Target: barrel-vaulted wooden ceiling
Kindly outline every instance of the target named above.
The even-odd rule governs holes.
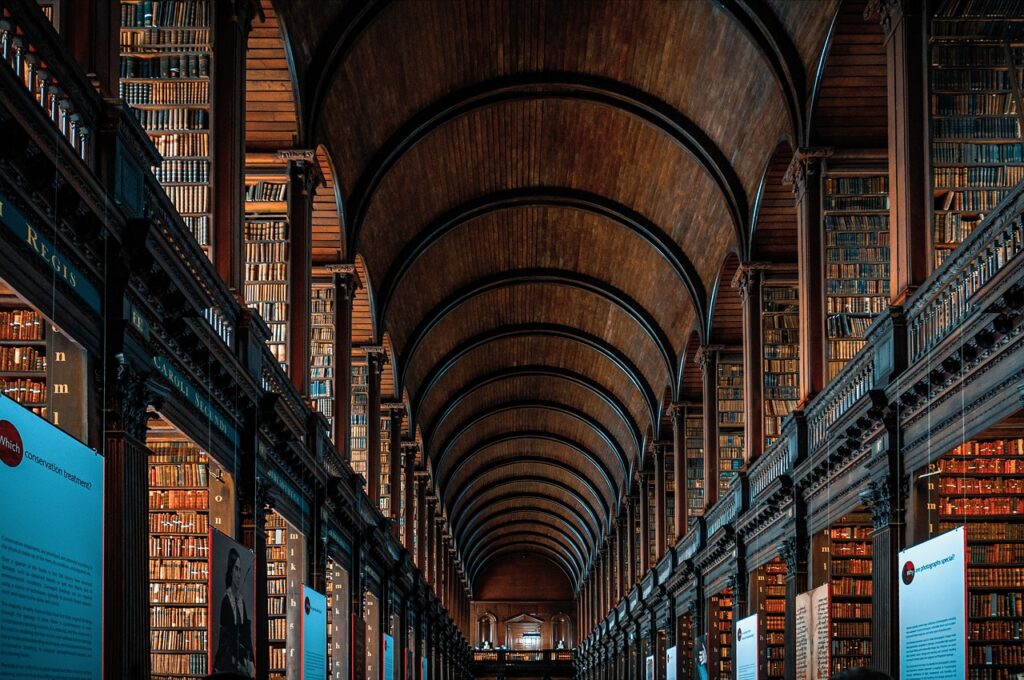
[[[470,580],[510,548],[545,556],[579,586],[604,538],[647,442],[660,437],[665,400],[680,398],[692,376],[693,343],[708,335],[709,302],[728,253],[742,260],[751,256],[751,223],[764,177],[779,179],[786,162],[775,150],[806,145],[816,81],[841,0],[292,0],[276,3],[295,75],[301,138],[327,149],[343,213],[339,251],[351,262],[358,256],[372,289],[376,342],[387,332],[395,361],[396,393],[407,390],[428,463]]]

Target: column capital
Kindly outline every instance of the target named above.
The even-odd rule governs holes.
[[[712,360],[717,353],[725,349],[725,345],[715,344],[709,344],[707,345],[702,345],[697,348],[695,360],[700,367],[706,378]]]
[[[803,147],[796,150],[783,178],[783,184],[791,185],[795,197],[798,203],[803,199],[809,183],[818,172],[821,160],[833,155],[834,149],[827,147]]]
[[[870,20],[874,19],[878,20],[887,39],[891,36],[893,31],[903,17],[906,10],[906,0],[869,0],[865,8],[863,15],[865,20]]]
[[[753,290],[754,286],[763,280],[763,272],[771,268],[771,264],[764,262],[749,262],[739,264],[731,282],[731,286],[739,291],[742,302],[746,302]]]

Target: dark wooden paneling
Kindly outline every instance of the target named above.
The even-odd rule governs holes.
[[[475,600],[504,600],[567,601],[572,599],[572,589],[564,574],[550,562],[540,556],[522,553],[497,559],[482,569],[474,586]],[[496,616],[503,636],[504,620],[523,613],[522,605],[516,604],[502,611],[488,610]],[[524,574],[531,574],[530,579],[523,579]]]

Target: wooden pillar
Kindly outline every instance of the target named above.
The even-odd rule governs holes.
[[[420,566],[426,581],[432,588],[434,583],[433,570],[435,561],[434,542],[434,512],[436,500],[431,496],[425,497],[425,509],[422,520],[423,531],[421,535],[421,539],[424,545],[424,555],[425,557],[424,564]]]
[[[717,502],[719,486],[719,457],[717,379],[718,369],[718,348],[711,346],[701,346],[698,350],[696,358],[701,368],[703,381],[704,449],[704,481],[705,509],[709,509]]]
[[[367,379],[367,441],[368,445],[367,480],[367,494],[374,506],[379,508],[380,488],[380,482],[381,430],[380,425],[381,403],[381,394],[380,389],[381,377],[386,359],[383,349],[375,348],[367,351],[368,372]]]
[[[675,483],[674,523],[675,533],[670,542],[674,545],[686,535],[687,529],[687,512],[686,455],[684,442],[685,426],[685,408],[678,404],[673,404],[670,408],[672,424],[673,472]]]
[[[605,576],[603,585],[606,595],[606,611],[610,611],[615,605],[612,560],[612,552],[610,542],[606,540],[605,544],[603,557],[605,566]]]
[[[439,518],[436,514],[431,519],[431,529],[433,536],[433,556],[431,569],[432,573],[432,578],[431,582],[434,588],[435,596],[440,600],[440,589],[442,574],[442,568],[441,561],[442,557],[441,536],[441,523]]]
[[[640,494],[640,543],[638,547],[639,551],[640,577],[644,576],[650,568],[650,546],[651,536],[650,515],[651,497],[649,479],[649,473],[645,470],[641,470],[639,474]]]
[[[900,304],[925,281],[932,268],[933,236],[931,221],[932,196],[930,190],[928,128],[928,18],[922,0],[871,0],[865,13],[879,18],[885,35],[887,76],[889,188],[890,206],[890,295],[894,304]]]
[[[786,598],[784,632],[784,641],[786,653],[784,657],[784,678],[796,678],[796,654],[789,651],[797,648],[796,624],[796,599],[798,595],[807,591],[809,587],[808,578],[808,538],[806,532],[806,511],[804,502],[798,493],[792,504],[794,517],[792,523],[793,531],[776,549],[787,566],[786,581]]]
[[[333,404],[333,435],[335,446],[346,462],[351,462],[351,386],[352,364],[352,316],[353,302],[359,282],[354,265],[333,265],[327,268],[331,272],[335,299],[334,373],[335,398]]]
[[[417,510],[416,515],[417,528],[416,565],[426,579],[427,570],[426,565],[427,553],[427,519],[428,513],[427,509],[426,492],[427,472],[417,471],[415,478]]]
[[[117,98],[119,90],[119,76],[121,3],[117,0],[77,0],[61,4],[61,10],[64,15],[61,29],[69,50],[81,66],[92,83],[105,98]]]
[[[401,510],[402,436],[402,421],[405,410],[403,404],[390,404],[388,410],[390,421],[389,473],[388,481],[390,500],[391,531],[396,540],[401,541]]]
[[[748,465],[762,455],[764,442],[763,367],[762,353],[763,347],[761,309],[761,291],[763,280],[762,266],[742,264],[738,269],[732,283],[738,290],[741,298],[742,318],[744,381],[743,387],[745,435],[744,439],[746,464]]]
[[[313,193],[318,174],[313,151],[299,150],[282,152],[288,156],[288,201],[289,253],[288,264],[289,298],[288,314],[289,318],[288,367],[292,383],[301,395],[308,395],[310,378],[309,358],[310,354],[310,312],[312,256],[311,252],[312,204]]]
[[[654,467],[654,498],[655,520],[654,533],[655,539],[654,554],[656,563],[660,560],[666,549],[667,544],[666,537],[666,512],[667,502],[666,498],[665,455],[665,444],[657,443],[652,447]]]
[[[211,249],[214,264],[222,279],[240,297],[244,294],[243,256],[243,218],[245,150],[245,80],[247,41],[251,26],[251,3],[246,0],[213,2],[213,47],[211,95],[211,107],[214,114],[211,118],[210,136],[212,232]]]
[[[627,579],[627,572],[628,564],[625,558],[626,551],[625,546],[627,539],[625,517],[623,512],[618,517],[616,521],[616,553],[615,557],[617,566],[616,599],[618,601],[622,599],[628,591],[629,583]]]
[[[799,354],[801,406],[823,389],[827,374],[825,349],[826,323],[824,300],[825,272],[822,252],[821,197],[821,182],[820,173],[822,160],[832,154],[832,150],[823,148],[802,148],[797,150],[784,177],[784,183],[792,185],[797,208],[798,245],[800,345]]]
[[[627,557],[629,578],[627,581],[627,591],[636,582],[638,569],[637,564],[636,525],[636,513],[637,503],[635,495],[630,495],[626,501],[627,529]]]
[[[411,443],[403,446],[405,483],[403,493],[404,536],[402,540],[408,552],[412,554],[414,546],[413,536],[414,532],[415,502],[418,491],[418,485],[415,477],[416,445]]]

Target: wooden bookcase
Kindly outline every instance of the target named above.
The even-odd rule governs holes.
[[[857,666],[870,665],[872,648],[871,635],[872,603],[872,537],[873,527],[870,514],[859,511],[845,515],[811,540],[814,559],[812,578],[815,586],[829,582],[830,650],[831,673],[835,674]]]
[[[392,495],[390,485],[391,457],[391,422],[390,413],[386,410],[382,410],[379,416],[380,430],[380,458],[379,465],[380,475],[379,486],[380,492],[378,505],[383,517],[392,518],[395,507],[392,503]]]
[[[310,396],[315,409],[325,417],[328,423],[328,432],[334,434],[333,421],[335,390],[335,363],[334,353],[335,331],[335,289],[333,283],[314,280],[311,288],[310,323],[311,344],[310,349]]]
[[[695,669],[694,646],[694,634],[693,615],[685,614],[677,618],[676,652],[677,660],[677,678],[689,678]]]
[[[722,678],[731,678],[733,674],[733,641],[734,633],[733,610],[733,593],[730,587],[711,598],[709,609],[710,619],[710,627],[708,644],[709,666],[711,677]]]
[[[266,517],[265,524],[267,559],[268,631],[269,661],[268,678],[284,680],[288,666],[287,646],[289,627],[288,584],[289,534],[290,526],[277,512],[269,511]]]
[[[677,500],[674,470],[674,455],[670,447],[665,447],[663,456],[665,499],[665,516],[663,520],[665,524],[665,536],[666,544],[662,549],[666,551],[671,549],[676,530],[675,525],[675,507]]]
[[[353,356],[351,372],[351,425],[350,438],[351,458],[350,463],[353,471],[366,481],[368,472],[368,366],[365,355]]]
[[[936,267],[970,234],[1013,187],[1024,179],[1024,148],[1019,114],[1022,106],[1013,91],[1024,83],[1024,24],[1013,13],[1013,5],[999,0],[977,0],[968,4],[947,1],[939,7],[931,25],[930,76],[931,101],[930,124],[933,193],[934,263]]]
[[[973,680],[1004,680],[1014,677],[1024,663],[1024,536],[1024,438],[1008,438],[970,440],[939,459],[929,471],[940,473],[929,479],[929,496],[935,501],[929,529],[933,536],[966,525],[968,548],[968,614],[969,618],[968,651],[969,677]]]
[[[163,157],[163,161],[154,172],[197,242],[209,253],[210,239],[210,143],[209,136],[211,112],[211,4],[206,0],[122,0],[121,7],[120,51],[121,58],[119,94],[132,108],[137,118]]]
[[[719,354],[717,378],[719,463],[718,477],[719,496],[728,493],[733,481],[744,468],[744,425],[743,368],[742,359],[739,355]]]
[[[9,302],[0,303],[0,390],[6,396],[23,405],[37,415],[49,419],[47,375],[50,363],[49,358],[47,324],[41,314],[21,304],[12,298]]]
[[[888,306],[890,268],[888,172],[884,165],[866,165],[838,160],[826,163],[822,191],[826,285],[827,378],[831,381],[864,345],[866,332],[875,316]]]
[[[764,446],[766,450],[781,435],[782,420],[795,409],[800,398],[799,367],[799,323],[798,290],[796,281],[768,275],[761,287],[762,351],[764,426]]]
[[[705,465],[704,456],[703,415],[688,408],[685,418],[684,443],[686,454],[685,468],[686,472],[687,503],[686,512],[689,519],[702,516],[704,512],[704,469]]]
[[[246,167],[244,232],[245,252],[245,299],[248,306],[259,313],[268,326],[271,336],[267,344],[283,369],[287,372],[289,332],[288,327],[290,296],[288,274],[289,242],[287,164],[250,166]]]
[[[776,558],[757,569],[754,573],[754,596],[756,600],[756,610],[759,615],[759,633],[762,637],[765,675],[768,678],[784,678],[786,583],[786,565],[781,559]]]

